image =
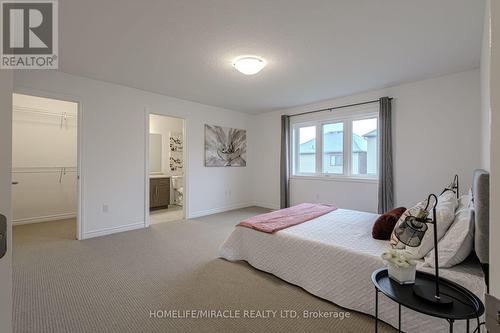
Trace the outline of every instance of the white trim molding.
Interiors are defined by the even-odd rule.
[[[194,212],[190,212],[188,217],[186,218],[190,219],[211,215],[228,211],[244,208],[255,206],[255,204],[253,203],[243,203],[241,204],[237,204],[226,206],[210,209]]]
[[[83,239],[87,239],[102,236],[118,233],[128,231],[145,228],[144,224],[144,220],[140,222],[134,223],[115,227],[111,227],[85,232],[84,235]]]
[[[254,202],[252,206],[254,206],[267,209],[274,210],[278,210],[280,209],[280,205],[278,204],[269,203],[261,202]]]
[[[305,180],[312,181],[343,182],[366,183],[379,184],[379,178],[358,177],[342,176],[330,175],[326,174],[322,176],[310,176],[294,175],[290,177],[290,180]]]
[[[13,225],[20,225],[38,223],[52,221],[69,219],[74,218],[76,218],[77,214],[76,212],[73,213],[57,214],[45,216],[34,217],[19,219],[13,220]]]

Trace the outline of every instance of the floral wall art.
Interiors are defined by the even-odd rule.
[[[246,130],[217,126],[205,125],[205,167],[246,167]]]

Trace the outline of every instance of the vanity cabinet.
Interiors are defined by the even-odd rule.
[[[150,178],[150,210],[159,209],[163,209],[168,208],[170,201],[170,177],[156,177],[154,178]]]

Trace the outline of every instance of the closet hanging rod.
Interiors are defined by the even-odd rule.
[[[14,167],[11,169],[56,169],[67,168],[65,169],[77,168],[76,166],[25,166],[21,167]]]
[[[12,173],[61,173],[59,172],[72,173],[77,172],[77,167],[20,167],[16,168],[12,168]]]
[[[50,170],[30,171],[24,170],[26,171],[12,171],[13,174],[35,174],[52,173],[59,173],[62,171],[58,170]],[[74,170],[66,170],[65,173],[75,173],[78,171]]]
[[[76,118],[76,115],[70,113],[64,112],[53,112],[42,109],[27,107],[14,106],[13,111],[14,109],[14,112],[28,113],[39,114],[50,116],[54,116],[59,117],[64,116],[67,118]]]

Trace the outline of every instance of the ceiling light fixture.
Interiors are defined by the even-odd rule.
[[[259,57],[255,56],[241,56],[233,60],[232,64],[234,68],[243,74],[248,75],[252,75],[256,74],[262,70],[266,65],[265,60]]]

